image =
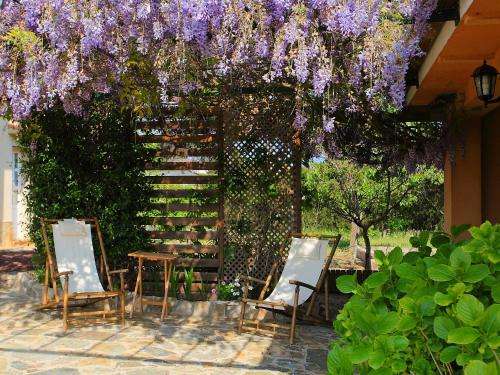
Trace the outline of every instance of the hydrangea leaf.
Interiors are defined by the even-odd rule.
[[[485,264],[476,264],[478,265],[473,265],[468,268],[463,277],[463,281],[471,283],[475,283],[480,281],[487,277],[489,273],[489,269],[487,265]]]
[[[450,266],[442,264],[437,264],[430,266],[428,269],[428,275],[431,280],[443,282],[444,281],[448,281],[452,280],[456,277],[456,273],[455,272]]]
[[[455,328],[455,324],[450,318],[442,316],[441,316],[434,318],[433,329],[435,334],[440,338],[446,340],[448,339],[449,332]]]
[[[475,326],[479,325],[480,320],[484,311],[484,306],[476,297],[466,294],[461,297],[456,306],[456,314],[458,318],[463,322],[468,325]]]
[[[461,328],[456,328],[449,331],[447,341],[448,343],[452,343],[464,345],[470,344],[477,340],[480,336],[480,332],[476,329],[471,327],[459,327]]]

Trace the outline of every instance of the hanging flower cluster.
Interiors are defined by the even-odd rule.
[[[436,5],[436,0],[84,0],[4,0],[0,12],[0,111],[11,111],[13,118],[20,119],[27,117],[33,109],[42,110],[61,100],[67,112],[81,114],[85,104],[95,92],[117,92],[127,85],[124,77],[131,68],[131,58],[138,54],[146,62],[157,82],[156,91],[165,101],[173,88],[185,92],[222,81],[251,86],[258,83],[286,85],[323,99],[325,109],[323,124],[325,134],[331,133],[335,126],[335,113],[339,108],[350,113],[366,111],[366,102],[373,111],[390,108],[400,109],[404,103],[405,77],[410,59],[421,53],[418,44],[426,30],[426,22]],[[306,120],[298,104],[296,126],[303,127]]]

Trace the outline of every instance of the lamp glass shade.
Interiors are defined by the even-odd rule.
[[[495,68],[491,66],[486,64],[486,61],[484,61],[483,65],[477,68],[474,72],[472,76],[474,80],[476,91],[478,98],[486,102],[493,98],[495,93],[495,89],[498,72]]]

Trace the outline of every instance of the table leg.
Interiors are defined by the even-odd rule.
[[[139,268],[135,286],[133,297],[130,314],[130,318],[134,317],[133,316],[133,313],[136,301],[137,294],[141,276],[141,266],[140,257],[139,259]]]
[[[139,281],[139,291],[140,309],[141,313],[143,313],[144,312],[143,307],[142,287],[142,271],[143,259],[141,258],[139,258],[139,277],[138,275]]]
[[[174,262],[173,260],[170,260],[170,262],[168,265],[168,275],[166,285],[166,290],[165,292],[167,296],[169,295],[168,294],[170,286],[170,279],[171,279]],[[165,315],[168,315],[168,298],[167,299]]]
[[[163,260],[164,272],[164,297],[162,307],[161,316],[160,320],[163,320],[168,308],[167,309],[168,293],[168,286],[169,274],[167,266],[167,260],[165,259]]]

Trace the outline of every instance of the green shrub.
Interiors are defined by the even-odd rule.
[[[455,243],[456,237],[468,227],[453,228],[451,237],[441,232],[430,234],[424,231],[410,241],[420,250],[403,255],[401,248],[396,248],[386,256],[379,250],[375,255],[380,271],[369,276],[361,286],[357,284],[355,276],[338,277],[337,286],[342,292],[354,294],[337,316],[334,326],[340,338],[332,344],[328,357],[328,373],[337,375],[366,374],[447,374],[484,375],[497,374],[500,363],[497,351],[500,344],[500,225],[486,222],[480,226],[469,229],[472,239]]]
[[[83,217],[97,217],[99,220],[110,264],[128,262],[127,254],[131,251],[142,249],[147,245],[147,236],[138,214],[149,208],[150,187],[144,177],[144,165],[151,160],[152,155],[144,146],[133,142],[134,124],[131,115],[120,111],[119,105],[110,98],[102,98],[93,100],[88,109],[88,116],[84,118],[68,114],[59,106],[36,114],[21,124],[18,140],[23,154],[23,172],[28,184],[26,195],[28,218],[28,233],[36,247],[35,266],[39,271],[45,267],[45,249],[41,236],[40,217],[56,218]]]

